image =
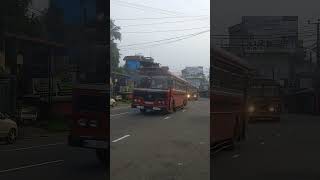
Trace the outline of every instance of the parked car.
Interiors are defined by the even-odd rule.
[[[38,110],[34,107],[25,107],[27,108],[22,108],[21,112],[20,113],[20,120],[22,123],[23,124],[27,123],[25,122],[33,123],[37,120],[38,116]]]
[[[16,122],[11,119],[10,118],[7,114],[4,114],[0,112],[0,137],[1,139],[5,139],[8,144],[13,144],[16,140],[18,132],[18,130]]]
[[[113,107],[116,105],[116,100],[112,98],[110,98],[110,106]]]
[[[120,95],[118,95],[115,97],[116,101],[121,101],[122,100],[122,96]]]

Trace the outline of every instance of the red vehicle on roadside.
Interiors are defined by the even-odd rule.
[[[249,121],[270,120],[275,120],[279,121],[281,113],[282,101],[280,90],[280,84],[275,81],[271,79],[260,78],[256,78],[251,81],[250,86],[248,93],[248,113]]]
[[[108,94],[109,92],[106,84],[83,84],[76,86],[73,90],[73,106],[72,117],[71,130],[68,141],[69,145],[77,147],[90,148],[96,150],[97,158],[103,163],[109,163],[109,151],[108,153],[109,145],[109,108],[107,108],[109,103]]]
[[[215,153],[215,151],[229,147],[233,148],[237,142],[244,138],[246,134],[247,122],[246,103],[247,105],[247,91],[250,74],[251,71],[248,64],[240,58],[233,55],[225,50],[217,48],[213,48],[213,58],[211,58],[210,79],[212,81],[211,85],[210,100],[211,105],[210,109],[211,115],[210,131],[211,143],[211,148]]]
[[[174,112],[178,108],[182,108],[187,105],[188,100],[187,93],[187,88],[188,82],[181,78],[169,72],[168,68],[164,67],[146,67],[141,69],[140,70],[140,77],[139,82],[133,92],[132,108],[138,108],[143,113],[147,111],[147,110],[169,112]]]
[[[188,95],[187,93],[188,100],[193,101],[194,101],[198,100],[199,96],[199,93],[198,88],[194,87],[193,85],[189,84],[188,87]]]

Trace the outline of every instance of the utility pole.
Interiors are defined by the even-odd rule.
[[[316,91],[315,92],[315,108],[318,110],[315,110],[315,113],[320,113],[319,110],[320,104],[319,100],[320,92],[320,85],[319,87],[320,79],[320,65],[320,39],[319,35],[320,23],[320,19],[318,19],[317,22],[313,23],[310,23],[310,21],[307,22],[310,24],[315,24],[317,28],[317,49],[316,47],[317,64],[316,69],[314,75],[314,87]]]
[[[319,32],[320,28],[320,19],[318,19],[317,22],[313,23],[311,23],[309,19],[308,24],[315,24],[316,26],[317,35],[317,39],[316,46],[317,44],[316,52],[317,62],[317,66],[319,66],[320,64],[320,36]]]

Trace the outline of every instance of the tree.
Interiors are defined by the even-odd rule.
[[[121,40],[121,36],[120,29],[122,29],[118,26],[116,26],[113,20],[110,20],[110,57],[110,63],[111,71],[119,70],[119,66],[120,52],[119,48],[117,47],[117,43],[114,41]]]
[[[1,1],[0,12],[0,24],[1,28],[0,29],[2,32],[4,31],[16,33],[21,33],[26,31],[29,20],[27,12],[29,11],[29,7],[31,3],[31,0],[3,0]]]

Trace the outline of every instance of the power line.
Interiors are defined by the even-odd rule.
[[[137,34],[151,33],[164,32],[172,32],[183,31],[194,30],[198,29],[211,28],[209,27],[198,27],[200,28],[196,28],[182,29],[178,29],[166,30],[150,31],[140,31],[132,32],[134,31],[130,32],[120,32],[123,34],[127,34],[125,33],[130,34],[128,33]]]
[[[191,36],[200,34],[211,31],[209,30],[205,30],[207,31],[202,31],[197,33],[187,34],[188,35],[178,36],[176,37],[163,39],[159,40],[146,42],[142,43],[138,43],[126,45],[118,46],[121,47],[128,47],[133,46],[146,44],[150,44],[152,43],[166,41],[176,39],[183,38],[189,36]]]
[[[133,6],[122,4],[113,4],[116,5],[123,7],[127,7],[140,10],[142,11],[146,11],[145,10],[144,8],[141,8]],[[173,14],[164,13],[161,13],[159,14],[171,15]],[[160,12],[154,12],[158,14]]]
[[[173,11],[157,8],[156,8],[149,6],[139,4],[135,3],[126,2],[126,1],[117,0],[113,0],[113,2],[114,2],[127,5],[140,8],[144,8],[144,10],[152,10],[153,12],[156,11],[160,12],[164,14],[168,14],[175,15],[182,14],[181,12]]]
[[[209,31],[205,31],[194,34],[179,38],[172,40],[168,40],[170,41],[154,44],[148,45],[137,48],[124,49],[125,51],[128,50],[134,50],[138,49],[149,48],[163,45],[168,44],[170,44],[175,42],[182,41],[182,40],[197,36],[208,32],[210,31],[208,30]],[[155,40],[154,42],[156,42]],[[122,50],[123,52],[123,49]]]
[[[172,19],[187,18],[193,18],[206,17],[210,17],[206,15],[201,15],[197,16],[178,16],[166,17],[162,17],[146,18],[118,18],[113,20],[120,21],[127,21],[142,20],[150,20],[165,19]]]
[[[178,23],[186,22],[191,21],[197,21],[201,20],[200,21],[205,19],[209,19],[207,18],[200,18],[198,19],[193,19],[186,21],[187,20],[177,21],[162,22],[156,23],[140,24],[136,24],[130,25],[120,26],[122,27],[126,27],[141,26],[156,25],[163,24]]]

